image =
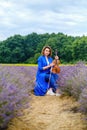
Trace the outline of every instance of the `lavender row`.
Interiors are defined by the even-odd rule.
[[[15,116],[21,115],[22,114],[21,111],[23,108],[29,107],[30,94],[29,96],[29,94],[32,89],[32,85],[35,77],[36,67],[31,67],[25,66],[27,67],[23,66],[24,67],[16,66],[0,66],[0,128],[6,127],[8,123],[10,120],[11,119]]]
[[[80,105],[79,109],[80,111],[86,113],[87,115],[87,67],[84,63],[80,62],[75,65],[73,66],[61,66],[61,73],[59,74],[59,78],[58,83],[62,92],[68,95],[72,96],[78,101]]]

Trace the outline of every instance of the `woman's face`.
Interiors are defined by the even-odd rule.
[[[50,52],[50,50],[51,49],[47,48],[44,50],[44,55],[47,56],[49,56]]]

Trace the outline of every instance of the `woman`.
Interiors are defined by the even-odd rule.
[[[34,90],[34,94],[37,96],[44,96],[47,92],[47,91],[50,87],[49,81],[46,80],[49,80],[50,76],[50,71],[51,67],[55,66],[54,65],[52,57],[51,59],[52,52],[51,48],[49,46],[45,46],[45,48],[44,46],[42,50],[42,54],[38,59],[38,68],[36,76],[36,82]],[[54,95],[56,94],[52,92],[54,91],[50,91],[49,95]]]

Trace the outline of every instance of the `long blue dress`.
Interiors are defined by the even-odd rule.
[[[45,75],[48,73],[50,73],[50,69],[52,68],[49,68],[45,70],[43,70],[43,66],[44,67],[48,65],[46,59],[47,58],[43,55],[39,57],[38,60],[38,68],[36,76],[36,81],[34,89],[34,94],[37,96],[44,96],[46,94],[47,90],[49,87],[49,83],[45,81]],[[53,59],[50,57],[48,57],[49,64],[52,63]]]

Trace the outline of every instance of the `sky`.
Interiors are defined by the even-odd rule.
[[[5,40],[11,36],[14,36],[15,34],[19,34],[23,36],[25,36],[34,32],[35,32],[38,34],[42,34],[47,33],[51,34],[52,33],[59,33],[59,32],[63,33],[67,35],[76,36],[80,36],[87,35],[87,0],[0,0],[0,41],[1,41]]]

